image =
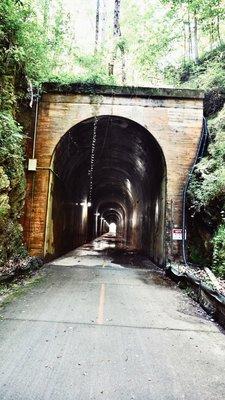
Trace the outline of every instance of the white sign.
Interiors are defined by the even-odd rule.
[[[178,228],[174,228],[172,231],[172,236],[173,240],[176,240],[181,241],[182,239],[182,229]],[[185,232],[185,240],[186,238],[186,230]]]
[[[37,159],[29,159],[28,162],[28,171],[36,171],[37,167]]]

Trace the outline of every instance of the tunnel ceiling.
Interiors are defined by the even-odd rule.
[[[91,201],[96,207],[103,202],[105,197],[121,204],[126,204],[126,208],[135,201],[142,201],[147,197],[151,196],[151,191],[154,186],[154,183],[161,179],[164,169],[162,164],[163,162],[160,149],[153,137],[143,128],[137,124],[124,118],[108,116],[98,117],[97,124],[95,150],[93,168],[93,189],[91,195]],[[56,148],[54,169],[64,185],[68,200],[76,202],[81,202],[89,197],[90,186],[91,149],[94,127],[94,119],[92,118],[77,125],[68,131],[61,140]]]

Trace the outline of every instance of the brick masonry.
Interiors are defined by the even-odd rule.
[[[25,238],[30,254],[35,255],[43,255],[46,237],[46,218],[48,206],[50,171],[54,150],[61,137],[73,126],[82,121],[96,115],[112,115],[124,117],[132,120],[144,127],[152,134],[161,147],[165,158],[167,169],[167,224],[171,216],[171,203],[173,207],[173,221],[176,226],[181,227],[182,192],[189,170],[193,163],[202,128],[203,108],[203,95],[199,92],[182,91],[176,95],[176,91],[165,89],[160,92],[147,94],[144,89],[140,94],[131,95],[122,93],[112,94],[102,89],[96,96],[86,92],[77,94],[69,92],[52,90],[42,95],[39,107],[35,152],[38,168],[36,172],[27,172],[27,191],[24,220],[23,221]],[[176,252],[176,243],[173,251]]]

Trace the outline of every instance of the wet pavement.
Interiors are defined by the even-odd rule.
[[[0,375],[0,400],[92,400],[96,399],[119,400],[132,399],[145,400],[198,400],[223,400],[225,391],[225,336],[219,329],[189,297],[164,276],[162,271],[156,267],[146,258],[136,253],[133,249],[125,248],[122,239],[108,235],[67,254],[44,267],[42,280],[37,286],[30,288],[28,292],[7,305],[1,313],[3,317],[0,329],[0,352],[1,356]]]

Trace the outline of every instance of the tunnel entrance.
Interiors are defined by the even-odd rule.
[[[52,161],[52,168],[54,172],[50,183],[46,238],[46,253],[54,255],[61,255],[109,231],[109,227],[116,226],[116,234],[123,238],[126,245],[146,254],[157,263],[162,265],[165,261],[165,248],[164,244],[165,226],[166,170],[164,155],[158,143],[148,130],[131,120],[121,117],[107,115],[92,118],[85,120],[71,128],[61,139],[55,149]]]

